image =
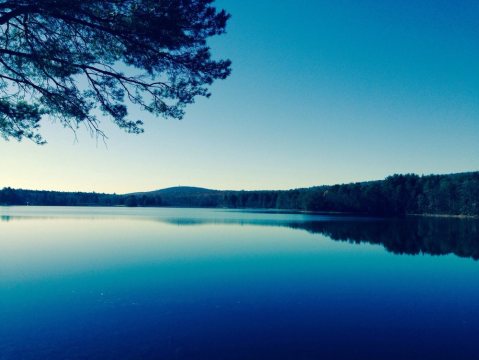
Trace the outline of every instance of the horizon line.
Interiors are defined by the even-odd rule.
[[[326,186],[344,185],[383,181],[389,177],[398,175],[399,176],[413,175],[421,177],[436,176],[444,176],[468,174],[479,172],[479,170],[472,170],[468,171],[464,171],[453,173],[442,173],[438,174],[434,173],[424,174],[417,174],[412,172],[408,173],[395,173],[387,176],[381,179],[376,179],[329,184],[323,184],[283,189],[216,189],[207,187],[190,185],[184,185],[170,186],[163,188],[151,190],[122,193],[74,190],[70,191],[66,190],[36,189],[17,188],[10,186],[4,186],[1,190],[9,188],[14,190],[29,191],[48,192],[71,193],[92,193],[123,196],[126,195],[145,194],[169,189],[182,188],[193,188],[213,191],[236,192],[245,191],[249,192],[268,191],[287,191],[305,189]]]

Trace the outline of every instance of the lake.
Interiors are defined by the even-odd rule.
[[[346,359],[471,359],[479,357],[479,221],[470,219],[414,218],[391,220],[291,213],[208,209],[131,208],[0,207],[0,359]]]

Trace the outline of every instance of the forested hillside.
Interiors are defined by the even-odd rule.
[[[150,192],[124,195],[89,193],[76,193],[45,191],[17,190],[6,187],[0,191],[0,204],[5,205],[123,206],[164,206],[280,209],[323,212],[332,212],[389,216],[402,216],[408,214],[470,215],[479,216],[479,172],[457,174],[420,176],[411,174],[405,175],[393,175],[381,181],[376,181],[280,191],[223,191],[189,187],[172,188]]]

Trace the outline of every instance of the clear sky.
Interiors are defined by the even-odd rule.
[[[479,170],[479,1],[333,0],[219,0],[216,4],[232,14],[227,34],[211,42],[217,57],[229,57],[233,62],[233,72],[230,78],[214,85],[212,98],[199,100],[187,109],[187,115],[182,121],[157,119],[144,114],[132,116],[146,119],[145,134],[128,135],[115,128],[106,120],[103,126],[109,136],[106,146],[91,139],[85,131],[79,131],[77,143],[72,133],[59,125],[43,121],[43,132],[49,143],[42,147],[28,142],[0,141],[0,187],[111,192],[119,193],[150,190],[177,185],[187,185],[223,189],[281,189],[384,178],[393,173],[444,173]]]

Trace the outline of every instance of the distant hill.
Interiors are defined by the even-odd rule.
[[[457,174],[420,176],[412,174],[388,176],[385,180],[287,190],[239,191],[225,191],[194,187],[181,186],[147,192],[132,193],[125,195],[24,190],[8,188],[0,189],[0,205],[18,205],[109,206],[156,206],[276,209],[322,212],[330,212],[387,216],[402,216],[408,214],[419,214],[479,216],[479,171]]]
[[[204,194],[215,192],[219,191],[200,187],[182,186],[178,186],[176,187],[172,187],[156,190],[145,192],[139,192],[128,194],[126,195],[164,195],[169,196],[186,195],[190,195],[194,196]]]
[[[173,187],[147,192],[128,194],[130,196],[135,196],[141,198],[147,197],[148,198],[161,198],[162,204],[166,206],[189,207],[216,207],[221,199],[222,191],[208,189],[199,187],[180,186],[176,187]]]

